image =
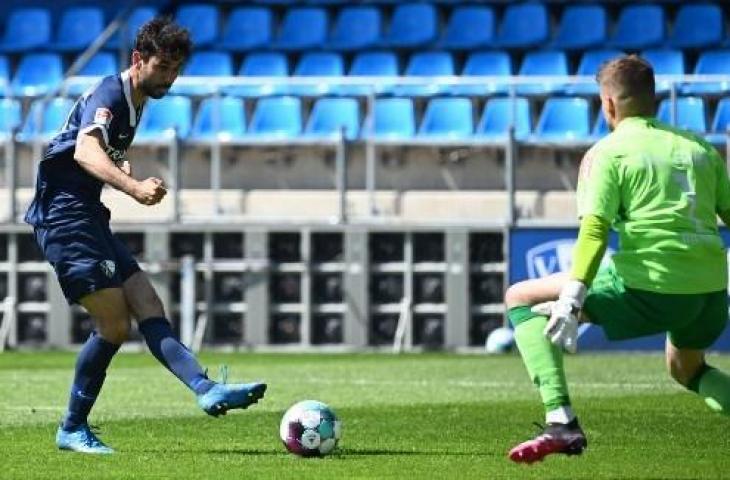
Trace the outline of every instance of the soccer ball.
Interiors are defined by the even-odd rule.
[[[487,353],[494,354],[510,352],[514,344],[514,336],[513,331],[509,328],[501,327],[492,331],[488,336],[485,347]]]
[[[341,423],[331,408],[322,402],[311,400],[303,400],[290,407],[283,416],[280,426],[280,437],[287,450],[294,454],[305,457],[317,457],[326,455],[332,452],[336,447],[341,435]]]

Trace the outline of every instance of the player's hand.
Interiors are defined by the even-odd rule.
[[[587,288],[582,282],[573,280],[564,286],[557,301],[539,304],[532,308],[533,312],[551,316],[544,330],[544,335],[554,344],[563,348],[570,353],[575,353],[577,349],[578,315],[586,296]]]
[[[575,353],[577,349],[577,335],[578,323],[577,314],[572,303],[559,299],[550,305],[550,317],[546,326],[543,332],[546,337],[555,345],[563,348],[570,353]],[[539,304],[541,307],[545,304]]]
[[[146,205],[154,205],[159,203],[163,199],[167,192],[162,180],[154,177],[151,177],[137,183],[137,187],[133,193],[133,196],[137,202]]]

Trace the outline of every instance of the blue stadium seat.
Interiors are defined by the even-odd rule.
[[[247,55],[238,72],[238,76],[249,77],[286,77],[289,73],[289,69],[287,57],[284,54],[275,52],[257,52]],[[276,85],[270,82],[266,82],[258,85],[243,85],[227,87],[223,89],[226,94],[247,97],[257,97],[267,95],[281,94],[287,90],[282,84]]]
[[[379,51],[367,51],[356,54],[350,67],[349,76],[353,77],[362,76],[393,77],[398,76],[398,60],[396,56],[393,52]],[[389,82],[382,82],[378,84],[371,82],[366,85],[337,85],[333,87],[333,93],[340,95],[366,95],[372,92],[377,93],[382,93],[389,92],[392,86]]]
[[[303,54],[294,71],[294,76],[298,76],[305,77],[309,76],[320,77],[336,77],[344,75],[344,61],[340,54],[332,52],[308,52]],[[328,93],[332,87],[327,83],[321,83],[314,85],[292,85],[288,87],[289,94],[309,96],[313,96],[322,95]]]
[[[328,19],[326,11],[321,8],[306,7],[302,8],[291,8],[287,10],[280,28],[280,33],[272,47],[276,49],[292,51],[316,48],[322,45],[326,39],[326,35],[328,30]]]
[[[657,114],[657,119],[662,122],[675,125],[679,128],[703,134],[707,131],[704,100],[699,97],[677,97],[676,118],[673,124],[671,120],[672,114],[672,107],[670,99],[665,99],[661,101]]]
[[[598,47],[604,45],[607,39],[607,21],[605,9],[599,5],[570,5],[564,10],[554,39],[552,43],[552,48],[567,50],[579,50]]]
[[[97,7],[77,7],[65,10],[61,17],[59,26],[54,41],[51,46],[54,50],[67,52],[83,50],[91,44],[95,38],[99,36],[105,27],[103,13],[101,9]]]
[[[352,98],[321,98],[316,101],[306,125],[304,135],[311,137],[318,137],[339,138],[340,131],[344,128],[344,135],[346,139],[353,140],[358,137],[359,129],[359,106],[357,101]]]
[[[339,14],[336,20],[331,34],[325,43],[325,48],[334,50],[347,51],[360,50],[374,46],[380,41],[382,20],[380,10],[374,7],[365,6],[345,7]]]
[[[302,132],[301,105],[301,100],[295,97],[285,96],[283,97],[269,97],[260,99],[256,106],[247,135],[257,137],[297,138]]]
[[[683,52],[679,50],[669,49],[653,49],[642,51],[641,56],[652,65],[655,75],[681,75],[685,74],[685,64]],[[671,83],[667,81],[657,81],[655,91],[658,93],[666,93],[670,91],[671,87]]]
[[[697,4],[686,4],[679,7],[670,38],[668,42],[672,47],[684,49],[699,49],[712,47],[720,44],[724,36],[724,22],[722,10],[718,5],[710,3],[699,3]]]
[[[531,51],[526,54],[518,73],[521,76],[564,76],[568,75],[568,64],[566,54],[561,51],[551,51]],[[555,83],[549,84],[524,84],[516,86],[516,93],[523,95],[544,95],[556,92],[563,88],[562,84]]]
[[[726,144],[728,139],[727,133],[730,126],[730,98],[723,98],[718,103],[717,108],[712,123],[710,133],[706,135],[707,140],[715,144]]]
[[[466,98],[455,97],[451,98],[434,98],[429,101],[418,132],[418,135],[422,137],[458,139],[465,139],[471,137],[474,131],[472,105],[470,100]]]
[[[531,119],[529,103],[526,98],[516,97],[514,99],[506,97],[490,98],[486,103],[482,114],[476,128],[476,135],[482,138],[496,141],[505,139],[508,134],[509,127],[513,124],[515,129],[515,138],[522,140],[526,139],[531,133]]]
[[[594,78],[602,64],[610,60],[624,55],[623,51],[617,50],[608,49],[604,50],[590,50],[583,53],[577,70],[576,75],[583,76],[591,76],[589,83],[580,83],[566,86],[565,91],[568,95],[597,95],[599,92],[599,88]]]
[[[14,95],[25,96],[33,96],[44,95],[57,86],[61,81],[63,77],[62,61],[59,55],[50,53],[38,53],[34,54],[27,54],[21,60],[11,84]]]
[[[18,140],[22,142],[31,142],[37,140],[41,140],[46,141],[62,127],[67,117],[75,102],[68,98],[56,97],[44,105],[43,99],[38,99],[33,101],[20,131],[17,136]]]
[[[231,55],[227,52],[213,51],[203,52],[194,52],[191,56],[184,69],[183,76],[187,77],[206,76],[223,76],[225,77],[233,75],[233,65]],[[203,82],[192,85],[181,85],[178,80],[173,86],[170,93],[174,94],[193,95],[203,96],[213,93],[217,90],[215,86],[210,85]]]
[[[245,135],[246,127],[245,111],[243,101],[239,98],[226,96],[215,98],[205,98],[200,105],[191,130],[190,139],[194,141],[211,141],[215,139],[222,141],[239,140]]]
[[[196,48],[212,46],[218,39],[219,35],[219,12],[216,6],[209,4],[184,4],[178,8],[176,16],[176,21],[182,26],[190,30],[191,38]]]
[[[591,133],[591,137],[596,141],[610,133],[610,131],[603,112],[599,108],[598,114],[594,123]]]
[[[135,138],[135,142],[146,143],[156,143],[161,140],[171,138],[175,130],[179,138],[186,138],[190,132],[192,120],[192,110],[190,97],[169,95],[157,100],[147,101]]]
[[[0,43],[0,52],[11,53],[17,53],[45,47],[51,41],[51,17],[49,11],[43,8],[19,8],[11,12],[6,21],[5,32]]]
[[[19,127],[21,123],[21,106],[19,101],[15,99],[3,98],[0,101],[0,142],[10,139],[14,133],[15,129]]]
[[[376,100],[374,104],[374,114],[372,127],[374,131],[366,133],[378,140],[384,140],[411,139],[415,134],[415,113],[413,103],[410,98],[382,98]]]
[[[453,58],[450,52],[417,52],[412,55],[406,68],[405,75],[411,77],[427,77],[450,76],[455,74]],[[425,96],[439,94],[449,89],[443,85],[428,82],[428,84],[420,85],[407,85],[397,86],[393,88],[394,94],[402,96]]]
[[[546,101],[536,127],[534,139],[538,142],[543,141],[590,141],[590,106],[588,100],[584,98],[551,98]]]
[[[620,49],[629,50],[642,49],[660,46],[664,41],[666,33],[666,21],[663,6],[648,4],[644,5],[636,4],[624,7],[621,11],[612,35],[609,41],[609,45]]]
[[[220,41],[218,44],[218,48],[235,52],[247,51],[253,49],[266,47],[271,41],[273,36],[272,25],[272,14],[268,8],[260,7],[241,7],[233,10],[229,15],[225,24]]]
[[[492,8],[485,6],[467,6],[457,6],[450,16],[449,21],[439,42],[438,47],[443,48],[457,50],[469,50],[492,46],[494,39],[494,13]]]
[[[391,19],[390,27],[383,41],[386,46],[397,48],[410,48],[421,47],[435,40],[438,32],[438,17],[436,9],[433,5],[425,3],[405,3],[396,6]]]
[[[0,56],[0,96],[7,96],[10,92],[10,68],[8,60],[5,56]]]
[[[89,88],[96,84],[102,77],[114,74],[118,72],[117,60],[117,56],[108,52],[98,52],[83,66],[77,74],[79,76],[96,77],[88,81],[70,84],[66,92],[71,96],[78,96],[82,94]]]
[[[698,75],[730,75],[730,50],[715,50],[703,52],[699,57],[695,68],[694,73]],[[730,91],[730,82],[726,81],[720,81],[716,82],[689,83],[682,87],[682,93],[691,95],[706,94],[720,94]]]
[[[526,3],[512,4],[508,5],[498,31],[496,42],[498,47],[526,49],[543,45],[549,40],[549,20],[547,10],[544,4],[533,2],[524,2]]]
[[[114,33],[105,44],[105,48],[112,49],[119,49],[122,45],[122,38],[124,38],[124,48],[131,47],[134,42],[136,33],[141,26],[153,18],[157,15],[157,8],[150,6],[140,6],[133,9],[124,25],[120,27],[120,30]]]
[[[475,76],[510,76],[512,71],[510,55],[503,51],[476,51],[469,54],[466,60],[462,73],[462,77]],[[508,92],[507,84],[499,82],[487,83],[481,83],[473,85],[456,85],[448,87],[449,93],[457,95],[482,95]]]

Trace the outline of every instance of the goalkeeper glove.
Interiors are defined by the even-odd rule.
[[[587,288],[581,281],[572,280],[563,287],[558,300],[535,305],[531,310],[536,313],[551,316],[543,332],[546,337],[555,345],[563,348],[570,353],[575,353],[577,348],[578,314],[583,305],[586,295]]]

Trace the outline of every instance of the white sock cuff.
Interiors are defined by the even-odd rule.
[[[564,406],[550,411],[546,413],[546,423],[551,424],[551,423],[564,424],[570,423],[576,416],[572,410],[571,406]]]

